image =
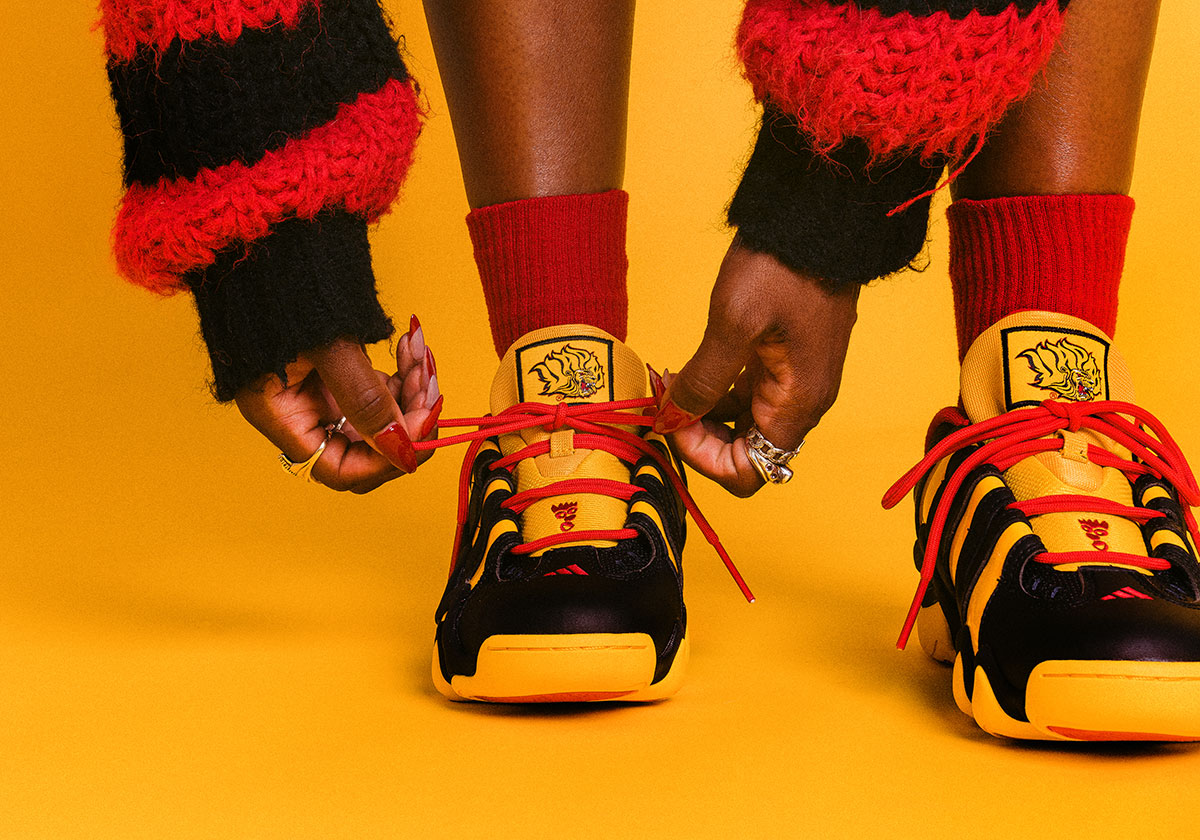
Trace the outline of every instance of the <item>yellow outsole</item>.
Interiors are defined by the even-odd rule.
[[[972,696],[967,696],[962,654],[954,656],[953,691],[957,707],[991,735],[1015,739],[1069,741],[1200,741],[1200,662],[1153,662],[1106,660],[1051,660],[1036,665],[1026,684],[1025,709],[1029,722],[1010,717],[999,704],[986,672],[978,665],[974,671]],[[950,634],[937,605],[920,611],[918,630],[922,646],[931,657],[945,663]]]
[[[475,675],[455,675],[449,683],[442,676],[436,643],[432,666],[433,680],[440,693],[452,700],[509,703],[593,702],[612,701],[649,702],[664,699],[675,693],[682,683],[689,654],[688,639],[682,640],[670,670],[661,681],[653,683],[657,660],[653,639],[644,633],[596,634],[523,635],[500,635],[489,637],[481,646]]]
[[[1040,663],[1032,672],[1027,685],[1026,709],[1032,724],[1040,730],[1076,740],[1200,740],[1200,662],[1088,661],[1060,660]]]
[[[960,656],[954,671],[956,701],[963,712],[974,718],[980,727],[994,736],[1028,740],[1086,741],[1200,741],[1200,663],[1050,660],[1037,665],[1028,679],[1025,706],[1028,723],[1010,717],[999,704],[984,668],[976,666],[972,697],[966,701]]]

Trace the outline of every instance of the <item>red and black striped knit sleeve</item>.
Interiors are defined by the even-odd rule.
[[[774,255],[794,269],[809,272],[834,283],[864,283],[907,267],[926,243],[931,194],[945,166],[967,159],[1011,103],[1026,95],[1058,38],[1068,0],[855,0],[836,4],[819,0],[748,0],[736,40],[746,75],[764,109],[758,140],[728,211],[728,220],[749,247]]]
[[[165,295],[189,289],[194,295],[213,370],[215,396],[223,402],[264,373],[280,374],[299,354],[343,336],[368,344],[390,336],[393,327],[378,303],[365,226],[385,213],[396,197],[411,162],[423,110],[378,0],[99,0],[111,86],[124,139],[125,193],[114,228],[114,248],[119,270],[133,282]]]

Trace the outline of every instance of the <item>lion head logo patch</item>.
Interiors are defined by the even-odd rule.
[[[552,352],[530,369],[530,373],[535,374],[543,386],[539,396],[554,396],[560,399],[588,399],[605,386],[605,371],[599,359],[591,351],[568,344]]]
[[[1035,387],[1055,392],[1061,398],[1073,401],[1091,401],[1101,395],[1103,386],[1100,370],[1095,358],[1089,351],[1065,337],[1055,342],[1045,340],[1016,355],[1026,360],[1036,377],[1031,384]]]

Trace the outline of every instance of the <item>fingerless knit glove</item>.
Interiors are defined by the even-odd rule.
[[[345,335],[367,344],[389,336],[393,327],[377,301],[365,228],[394,202],[411,162],[423,110],[378,0],[100,0],[111,86],[124,139],[125,193],[114,228],[114,249],[119,270],[131,281],[164,295],[187,289],[193,292],[212,363],[215,396],[224,401],[264,373],[280,374],[300,353]]]
[[[741,183],[729,207],[728,220],[749,247],[777,256],[785,264],[836,283],[865,282],[906,267],[923,248],[928,231],[929,196],[945,166],[968,156],[1011,103],[1026,94],[1059,35],[1067,0],[859,0],[837,4],[815,0],[748,0],[737,36],[738,53],[757,99],[765,105],[761,130]]]

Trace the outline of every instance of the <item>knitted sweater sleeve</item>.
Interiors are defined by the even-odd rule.
[[[410,165],[422,114],[416,92],[377,0],[100,0],[109,77],[124,141],[124,193],[112,237],[118,268],[130,281],[162,294],[192,292],[212,364],[215,396],[223,402],[264,373],[280,374],[302,352],[346,335],[367,344],[390,336],[393,327],[377,301],[366,230],[395,200]]]
[[[738,54],[764,112],[758,138],[728,212],[728,220],[749,247],[777,256],[784,264],[834,283],[864,283],[907,267],[922,249],[927,237],[930,197],[945,167],[971,158],[988,130],[1013,102],[1026,94],[1057,40],[1068,0],[852,0],[836,3],[819,0],[748,0],[737,35]]]

